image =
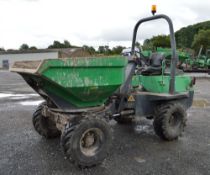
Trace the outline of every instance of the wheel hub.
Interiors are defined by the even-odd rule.
[[[91,156],[95,155],[100,148],[101,148],[102,143],[101,143],[104,136],[103,135],[101,130],[97,128],[93,128],[86,130],[86,132],[84,132],[80,140],[80,148],[82,153],[87,156]]]
[[[83,143],[84,147],[89,148],[87,147],[91,147],[94,143],[95,142],[94,133],[92,133],[88,132],[85,136],[83,140]]]

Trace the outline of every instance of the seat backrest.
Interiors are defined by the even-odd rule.
[[[150,60],[150,66],[153,67],[161,67],[162,66],[162,62],[165,58],[164,54],[160,53],[152,53]]]

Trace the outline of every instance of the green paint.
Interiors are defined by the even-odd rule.
[[[54,94],[62,100],[79,108],[82,107],[89,107],[96,106],[104,104],[107,99],[125,82],[125,69],[128,62],[126,57],[116,56],[111,57],[78,58],[58,59],[54,59],[44,60],[38,69],[36,73],[32,74],[29,72],[24,75],[32,82],[36,83],[42,91],[43,90],[47,94]],[[170,76],[164,74],[157,76],[152,76],[134,75],[132,81],[132,85],[134,89],[141,90],[141,86],[145,90],[149,92],[160,93],[168,93],[169,87]],[[175,84],[176,84],[175,88],[176,92],[185,92],[190,90],[191,78],[188,76],[181,75],[177,75]],[[163,63],[163,70],[165,70]]]
[[[188,59],[184,62],[191,68],[195,68],[208,69],[210,68],[210,58],[206,57],[208,56],[202,55],[193,59]]]
[[[158,52],[156,53],[160,53],[164,55],[166,59],[166,60],[170,60],[171,58],[171,56],[172,52],[170,48],[167,48],[157,47],[155,52],[151,52],[153,51],[151,50],[143,50],[142,53],[146,58],[150,58],[152,54],[153,53]],[[180,62],[185,62],[185,60],[190,59],[190,54],[186,52],[179,50],[177,52],[178,57]]]
[[[103,104],[112,93],[124,82],[125,78],[125,67],[127,64],[127,59],[124,57],[113,57],[86,58],[69,58],[64,60],[58,59],[45,60],[42,64],[38,71],[38,75],[40,76],[39,80],[41,83],[45,92],[47,93],[49,92],[58,96],[68,102],[78,107],[86,107],[95,106]]]
[[[139,87],[140,84],[139,77],[138,75],[134,75],[132,78],[132,82],[131,83],[133,88]]]
[[[140,52],[144,55],[144,56],[149,58],[152,54],[152,51],[150,50],[144,50]]]
[[[163,75],[165,76],[160,75],[156,76],[147,76],[139,75],[139,84],[147,91],[157,93],[167,93],[169,92],[170,76],[168,75]],[[185,92],[190,90],[191,89],[190,85],[191,83],[191,79],[189,76],[181,75],[177,75],[175,81],[175,90],[177,93],[181,92]]]
[[[166,59],[171,59],[171,56],[172,52],[170,48],[165,48],[157,47],[157,52],[160,53],[164,54]],[[190,58],[190,57],[189,53],[182,51],[177,51],[177,56],[178,54],[179,61],[184,62],[185,60]]]

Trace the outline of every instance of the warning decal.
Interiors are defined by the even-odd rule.
[[[135,101],[134,97],[131,95],[130,95],[128,99],[129,102],[131,102]]]

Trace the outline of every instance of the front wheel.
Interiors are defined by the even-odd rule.
[[[54,138],[60,136],[60,132],[56,127],[56,126],[55,122],[49,119],[49,118],[42,115],[42,110],[44,105],[46,105],[45,101],[44,103],[40,104],[37,108],[33,115],[32,122],[35,130],[42,136],[46,138]]]
[[[90,117],[82,119],[81,120],[78,124],[73,124],[71,123],[67,124],[65,128],[61,137],[61,145],[65,154],[72,162],[81,167],[90,167],[96,165],[100,163],[106,158],[108,153],[111,146],[112,136],[111,129],[108,123],[102,119],[98,117]]]
[[[160,107],[157,111],[153,124],[155,132],[158,136],[164,140],[171,141],[176,139],[181,135],[184,130],[184,128],[186,125],[186,112],[180,104],[173,103],[169,103],[161,106]]]

